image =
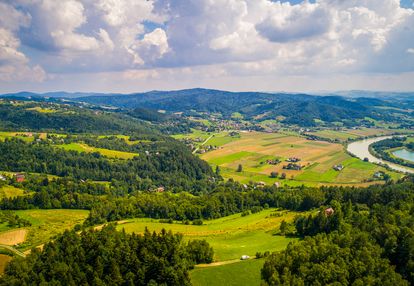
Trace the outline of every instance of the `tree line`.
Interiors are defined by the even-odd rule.
[[[294,245],[289,245],[286,251],[272,254],[266,261],[262,271],[262,277],[270,285],[306,285],[340,283],[337,285],[414,285],[414,219],[412,214],[414,207],[414,200],[412,179],[407,178],[405,182],[386,186],[373,186],[358,195],[333,197],[331,201],[325,203],[317,213],[306,216],[300,216],[295,219],[294,230],[290,235],[298,235],[304,238],[304,241]]]
[[[132,234],[116,231],[115,226],[109,225],[100,230],[87,230],[78,234],[74,231],[66,231],[50,242],[44,245],[43,250],[35,249],[25,258],[14,258],[6,268],[4,275],[0,279],[0,285],[137,285],[191,285],[188,270],[198,263],[208,263],[212,261],[214,252],[206,241],[196,240],[184,243],[182,235],[163,230],[159,233],[150,233],[147,228],[143,235]]]

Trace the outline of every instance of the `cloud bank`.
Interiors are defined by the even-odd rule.
[[[228,77],[237,81],[247,77],[258,78],[261,85],[250,89],[264,89],[272,87],[263,85],[263,78],[274,80],[289,77],[329,77],[336,73],[339,78],[361,75],[365,78],[387,75],[395,77],[401,74],[414,73],[414,10],[405,2],[403,6],[398,0],[328,0],[306,1],[296,4],[284,1],[256,0],[61,0],[3,0],[0,5],[0,80],[10,88],[21,83],[31,82],[36,86],[54,87],[58,82],[65,83],[64,77],[73,78],[81,74],[85,80],[101,77],[101,85],[109,74],[126,83],[156,78],[160,81],[172,79],[186,81],[188,86],[197,86],[197,81],[214,83],[214,79]]]

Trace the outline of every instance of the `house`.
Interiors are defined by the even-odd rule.
[[[288,162],[293,162],[293,163],[301,161],[301,159],[297,157],[291,157],[286,160]]]
[[[6,181],[6,178],[2,175],[0,175],[0,180],[2,181]]]
[[[339,171],[343,170],[344,166],[341,164],[337,164],[339,165],[334,165],[333,168],[335,171]]]
[[[14,177],[16,180],[16,182],[24,182],[25,180],[25,175],[21,173],[16,173],[14,176]]]
[[[161,186],[157,188],[156,191],[158,193],[163,193],[165,190],[166,189],[162,186]]]
[[[272,160],[270,159],[266,161],[266,163],[272,165],[276,165],[280,163],[281,161],[278,159],[274,159]]]
[[[275,186],[277,188],[281,187],[280,186],[280,183],[278,182],[276,182],[272,185]]]
[[[241,260],[246,260],[250,259],[250,256],[246,255],[242,255],[241,258]]]
[[[283,166],[283,169],[294,170],[301,170],[302,168],[302,166],[298,164],[293,163],[289,163],[288,165]]]
[[[384,174],[383,172],[379,171],[375,173],[374,173],[373,177],[379,179],[383,178]]]
[[[326,208],[324,212],[326,216],[330,216],[334,214],[334,209],[332,208]]]

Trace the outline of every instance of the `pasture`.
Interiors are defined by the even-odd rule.
[[[395,179],[401,176],[397,173],[388,171],[381,167],[352,157],[346,153],[342,145],[321,141],[312,141],[292,134],[252,132],[248,133],[242,133],[239,139],[224,145],[219,149],[204,154],[200,156],[214,167],[220,166],[222,176],[226,178],[232,178],[243,183],[256,182],[261,181],[267,184],[279,183],[293,186],[305,184],[314,186],[334,184],[339,185],[367,185],[373,182],[368,182],[376,171],[384,171],[388,173]],[[302,159],[297,163],[302,166],[302,170],[287,170],[282,167],[287,165],[286,158],[296,157]],[[267,164],[267,160],[278,159],[283,162],[276,165]],[[344,168],[340,171],[333,170],[333,165],[343,164]],[[279,178],[271,178],[271,171],[279,174]],[[237,172],[238,165],[242,165],[242,172]],[[280,179],[282,173],[286,173],[286,179]]]
[[[328,139],[332,140],[336,140],[340,142],[344,142],[348,140],[356,139],[365,137],[378,136],[389,135],[398,130],[393,130],[382,128],[368,128],[362,127],[364,128],[351,129],[335,130],[327,129],[319,130],[315,132],[309,132],[308,135],[315,135],[319,137]]]
[[[194,286],[219,286],[223,285],[234,286],[246,285],[253,286],[261,286],[261,269],[264,263],[265,259],[252,259],[245,261],[239,261],[234,263],[210,267],[197,267],[190,272],[191,281]]]
[[[0,141],[4,141],[7,138],[12,138],[12,137],[20,139],[27,142],[31,142],[34,141],[35,135],[39,135],[40,138],[46,138],[46,133],[41,133],[23,132],[14,132],[0,131]]]
[[[172,137],[178,140],[185,139],[192,139],[192,140],[196,139],[200,140],[200,142],[196,142],[196,145],[200,145],[203,143],[206,145],[211,145],[216,146],[218,147],[229,143],[237,140],[241,137],[239,135],[231,136],[229,131],[224,131],[216,133],[212,132],[207,132],[195,129],[192,129],[192,133],[184,134],[172,135]]]
[[[209,221],[205,221],[203,225],[186,225],[180,222],[176,222],[172,224],[166,223],[160,223],[159,220],[143,218],[127,220],[120,222],[117,227],[120,230],[124,229],[129,233],[143,233],[146,227],[151,231],[159,232],[163,229],[170,230],[176,233],[182,233],[186,239],[204,239],[209,242],[215,252],[215,261],[225,261],[239,258],[243,255],[255,256],[256,252],[276,251],[285,249],[289,242],[297,240],[296,238],[289,238],[273,234],[277,232],[282,221],[292,221],[298,213],[286,211],[279,211],[275,209],[267,209],[255,214],[244,216],[237,214]],[[276,213],[279,216],[271,216]]]
[[[131,159],[136,156],[140,156],[138,155],[140,154],[121,151],[106,149],[93,147],[82,143],[71,143],[69,144],[55,145],[56,147],[61,148],[68,151],[73,151],[90,153],[97,152],[104,156],[111,158],[124,159]]]
[[[82,224],[88,215],[89,212],[84,210],[75,210],[55,209],[50,210],[28,210],[14,211],[18,216],[31,222],[32,226],[24,228],[27,232],[26,238],[23,243],[20,244],[20,248],[24,250],[46,243],[54,236],[68,229],[72,229],[77,224]]]

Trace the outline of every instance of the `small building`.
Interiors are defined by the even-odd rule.
[[[301,170],[302,168],[302,166],[298,164],[293,163],[289,163],[288,165],[283,166],[283,169],[292,170]]]
[[[324,213],[325,213],[326,216],[330,216],[334,214],[334,209],[330,207],[330,208],[325,209]]]
[[[280,186],[280,182],[276,182],[272,185],[275,186],[277,188],[281,187]]]
[[[2,181],[6,181],[6,178],[2,175],[0,175],[0,180]]]
[[[375,173],[374,173],[373,177],[379,179],[383,178],[384,174],[383,172],[379,171]]]
[[[335,171],[339,171],[343,170],[344,166],[341,164],[337,164],[339,165],[334,165],[333,168]]]
[[[246,260],[250,259],[250,256],[246,255],[242,255],[241,258],[241,260]]]
[[[266,183],[262,181],[258,181],[260,182],[257,182],[257,186],[259,187],[263,187],[267,184]]]
[[[14,177],[16,180],[16,182],[24,182],[25,180],[25,175],[21,173],[16,173],[14,176]]]
[[[162,186],[161,186],[157,188],[156,191],[158,193],[163,193],[165,190],[166,189]]]
[[[288,162],[293,162],[293,163],[301,161],[301,159],[297,157],[291,157],[286,160]]]
[[[272,159],[274,160],[270,159],[266,161],[266,163],[272,165],[276,165],[280,163],[281,161],[278,159]]]

